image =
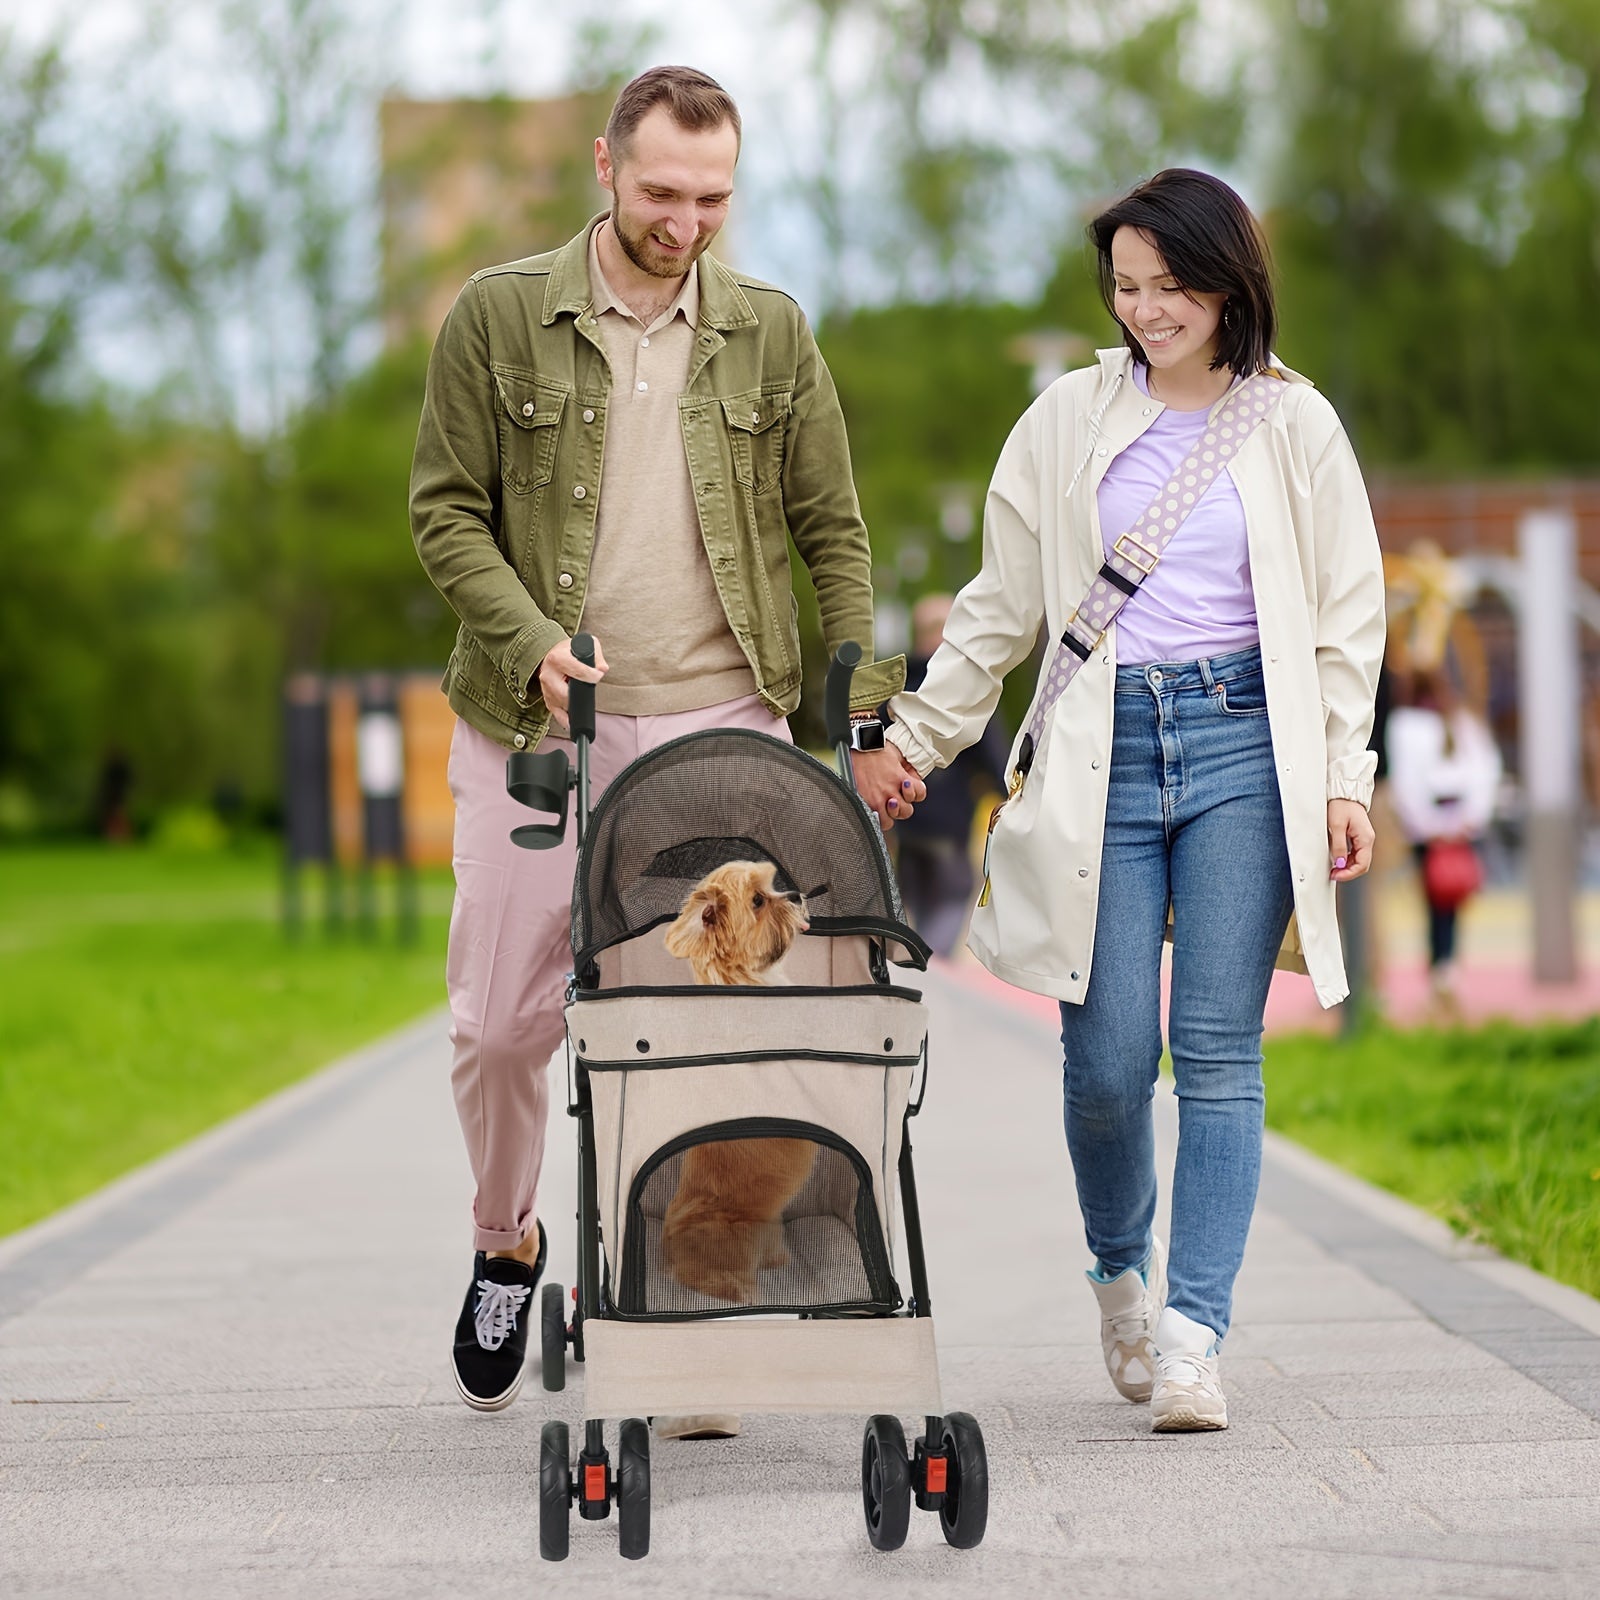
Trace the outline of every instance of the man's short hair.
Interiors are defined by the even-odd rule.
[[[621,91],[609,116],[604,135],[613,160],[620,162],[639,123],[656,105],[665,105],[677,126],[689,131],[709,131],[731,122],[737,140],[742,140],[741,118],[732,97],[708,75],[689,67],[668,65],[650,68],[629,82]]]

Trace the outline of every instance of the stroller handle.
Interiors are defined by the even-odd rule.
[[[595,687],[593,683],[572,679],[569,684],[568,728],[574,742],[592,740],[595,735]],[[572,638],[572,651],[577,660],[588,667],[595,664],[595,644],[592,636],[581,631]]]
[[[854,669],[862,658],[862,649],[856,642],[847,640],[840,645],[829,665],[826,678],[824,702],[824,717],[826,733],[830,745],[849,744],[850,732],[850,687]]]

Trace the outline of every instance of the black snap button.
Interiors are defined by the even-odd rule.
[[[884,1047],[885,1051],[890,1051],[893,1047],[893,1042],[892,1038],[886,1038],[884,1041]]]
[[[580,1051],[586,1051],[587,1047],[586,1040],[581,1038],[578,1042]]]
[[[636,1042],[636,1048],[641,1053],[648,1053],[650,1046],[648,1041],[641,1039]]]

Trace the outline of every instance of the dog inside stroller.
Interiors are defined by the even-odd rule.
[[[583,1445],[574,1462],[564,1421],[544,1424],[539,1477],[539,1544],[546,1560],[568,1555],[572,1514],[600,1521],[616,1506],[621,1554],[637,1559],[650,1545],[649,1417],[721,1412],[868,1413],[860,1475],[868,1538],[880,1550],[904,1543],[913,1505],[936,1513],[948,1543],[966,1549],[981,1541],[987,1520],[987,1466],[981,1429],[968,1413],[943,1411],[908,1132],[927,1081],[927,1015],[919,992],[894,981],[890,966],[923,969],[928,949],[904,921],[881,831],[853,788],[848,757],[848,679],[860,651],[845,645],[829,669],[825,711],[839,771],[766,734],[732,729],[689,735],[647,753],[618,775],[590,814],[586,757],[594,726],[592,686],[572,684],[576,771],[562,752],[510,756],[506,781],[514,796],[558,820],[517,829],[514,839],[535,848],[560,838],[574,789],[579,851],[572,910],[573,971],[566,1008],[569,1109],[579,1131],[578,1276],[570,1317],[562,1285],[547,1283],[540,1306],[544,1387],[563,1390],[568,1354],[585,1368]],[[804,899],[807,926],[784,958],[780,981],[751,985],[698,984],[688,961],[669,953],[664,934],[706,875],[733,862],[757,863],[776,894]],[[766,1173],[765,1212],[720,1209],[706,1172]],[[909,1451],[899,1414],[927,1419]],[[615,1459],[606,1447],[606,1422],[621,1421]],[[904,1229],[904,1263],[896,1260],[896,1203]]]

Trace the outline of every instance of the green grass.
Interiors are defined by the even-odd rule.
[[[1600,1017],[1578,1023],[1519,1028],[1506,1024],[1441,1033],[1373,1029],[1348,1042],[1307,1036],[1270,1040],[1266,1049],[1268,1124],[1324,1156],[1432,1211],[1461,1232],[1483,1239],[1504,1253],[1591,1294],[1600,1295]]]
[[[0,1236],[53,1211],[444,999],[443,956],[449,897],[447,873],[424,878],[420,938],[407,948],[394,939],[391,895],[380,894],[377,938],[331,937],[315,923],[294,943],[279,926],[279,860],[269,849],[186,857],[141,849],[63,847],[0,850]]]

